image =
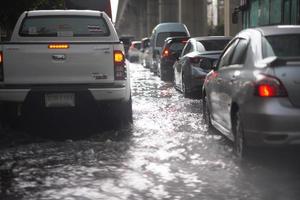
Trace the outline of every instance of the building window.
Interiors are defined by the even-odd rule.
[[[260,10],[259,5],[259,0],[254,0],[251,5],[250,12],[250,26],[253,27],[258,26],[258,19],[260,12],[261,14]]]
[[[291,9],[290,5],[291,7],[290,2],[291,4],[290,0],[284,0],[283,4],[284,8],[282,9],[284,9],[283,22],[285,24],[290,24],[291,22]]]
[[[274,0],[270,1],[270,24],[279,24],[283,21],[281,19],[282,13],[282,0]]]

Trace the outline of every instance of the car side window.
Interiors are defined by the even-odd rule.
[[[185,55],[190,52],[191,48],[192,50],[192,45],[189,41],[188,45],[187,43],[185,47],[183,50],[181,57]]]
[[[231,63],[232,56],[236,46],[238,42],[238,39],[235,40],[230,43],[230,44],[225,50],[221,57],[219,62],[218,67],[220,69],[227,66]]]
[[[246,56],[246,55],[248,44],[249,43],[248,40],[244,39],[240,38],[242,39],[239,39],[238,43],[233,53],[232,59],[230,63],[230,65],[240,64],[244,64]]]

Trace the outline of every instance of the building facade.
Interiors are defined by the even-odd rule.
[[[243,28],[253,27],[260,26],[268,25],[289,24],[300,24],[300,19],[299,17],[300,13],[299,4],[299,0],[241,0],[240,4],[239,9],[242,13]]]

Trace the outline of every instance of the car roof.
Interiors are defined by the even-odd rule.
[[[132,41],[131,43],[134,44],[138,44],[142,42],[140,41]]]
[[[32,11],[27,11],[27,16],[37,16],[54,15],[52,16],[61,15],[76,15],[93,16],[99,16],[106,13],[103,12],[94,10],[34,10]]]
[[[232,38],[233,37],[225,36],[206,36],[202,37],[196,37],[190,38],[198,41],[203,40],[201,41],[206,40],[231,40]]]
[[[266,26],[254,28],[254,29],[259,31],[263,36],[278,35],[291,34],[300,33],[300,25],[278,25],[274,26]]]
[[[185,36],[178,36],[174,37],[169,37],[164,40],[169,42],[170,41],[181,41],[183,39],[188,39],[191,37]]]
[[[184,32],[188,32],[187,28],[186,27],[183,23],[173,22],[170,22],[166,23],[161,23],[157,25],[154,29],[155,31],[160,32],[172,32],[177,31]]]

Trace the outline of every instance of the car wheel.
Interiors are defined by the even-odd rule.
[[[129,100],[129,101],[123,104],[121,110],[121,121],[125,123],[131,123],[133,122],[133,118],[132,114],[133,116],[132,107],[132,101],[131,96]]]
[[[160,77],[162,81],[166,81],[167,79],[167,74],[162,72],[160,69]]]
[[[209,106],[208,100],[207,96],[205,96],[202,101],[203,103],[203,119],[204,121],[208,126],[210,128],[212,127],[211,120],[211,116]]]
[[[249,154],[249,148],[246,143],[244,136],[244,130],[243,126],[239,112],[237,112],[235,116],[234,122],[233,124],[234,142],[233,144],[234,150],[235,155],[240,159],[242,159],[246,158]]]
[[[183,96],[186,98],[190,97],[190,93],[189,93],[186,85],[184,73],[182,76],[182,85],[181,85]]]

